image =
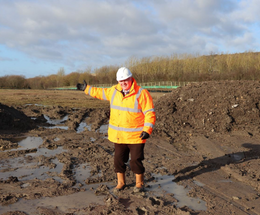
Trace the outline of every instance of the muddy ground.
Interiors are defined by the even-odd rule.
[[[113,167],[113,159],[114,147],[107,139],[107,127],[109,116],[109,104],[105,103],[102,108],[74,108],[66,106],[41,105],[40,100],[35,104],[8,106],[0,102],[0,210],[1,214],[135,214],[177,214],[181,215],[196,214],[260,214],[260,167],[259,161],[260,151],[260,135],[259,130],[260,124],[260,82],[248,81],[224,81],[218,82],[193,83],[177,89],[154,100],[157,119],[153,134],[146,144],[145,149],[145,192],[133,193],[135,178],[129,167],[126,176],[127,188],[119,193],[112,192],[117,182]]]

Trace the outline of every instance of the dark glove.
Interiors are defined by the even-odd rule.
[[[84,79],[83,84],[78,83],[76,86],[77,88],[77,90],[81,90],[84,91],[86,89],[87,85],[86,81]]]
[[[139,136],[142,140],[147,139],[148,139],[150,135],[146,132],[144,131],[143,130],[140,136]]]

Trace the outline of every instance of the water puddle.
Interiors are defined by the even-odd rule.
[[[31,200],[26,200],[22,199],[15,203],[7,206],[3,206],[1,209],[1,213],[5,213],[9,211],[22,211],[28,214],[38,214],[36,210],[37,207],[45,207],[50,209],[54,209],[56,208],[61,211],[65,213],[66,213],[76,208],[81,209],[85,208],[88,205],[92,203],[101,204],[99,205],[104,205],[104,196],[98,196],[93,193],[95,192],[83,191],[85,192],[81,192],[65,196],[51,197],[47,197],[39,199]]]
[[[43,143],[43,139],[40,137],[21,137],[17,138],[13,138],[9,140],[12,142],[18,142],[19,148],[17,149],[13,149],[7,151],[12,151],[21,150],[37,148]]]
[[[23,106],[34,106],[32,105],[42,107],[47,107],[47,105],[37,104],[26,104]]]
[[[197,185],[201,187],[202,187],[206,184],[200,183],[202,182],[196,181],[194,180],[193,182]]]
[[[38,156],[42,155],[47,156],[53,156],[57,154],[59,154],[63,152],[65,152],[68,150],[64,150],[63,147],[58,147],[55,149],[39,148],[39,146],[43,143],[43,139],[40,137],[28,137],[24,138],[14,138],[10,141],[19,141],[18,144],[19,148],[15,149],[7,150],[9,151],[13,151],[29,149],[37,148],[37,151],[35,152],[26,154],[25,156]],[[57,141],[60,139],[54,139]]]
[[[74,176],[77,181],[78,182],[82,184],[85,184],[84,181],[91,176],[90,169],[90,167],[85,164],[82,164],[78,166],[79,167],[74,168]]]
[[[46,157],[50,157],[68,151],[63,149],[63,147],[58,147],[54,149],[40,148],[38,147],[43,143],[43,139],[40,137],[28,137],[24,138],[15,138],[11,141],[18,141],[18,148],[9,150],[7,151],[17,151],[21,150],[37,148],[36,152],[26,154],[21,157],[12,158],[0,161],[1,167],[0,165],[1,179],[5,180],[12,176],[19,178],[19,180],[30,180],[36,178],[44,180],[51,177],[49,175],[53,175],[55,180],[62,182],[61,178],[55,176],[59,174],[62,170],[63,164],[59,162],[57,158],[51,160],[50,162],[54,164],[55,168],[51,168],[44,166],[33,159],[38,156],[44,155]]]
[[[40,148],[39,149],[38,147],[37,152],[33,153],[29,153],[25,156],[31,156],[35,157],[38,156],[43,155],[47,157],[54,156],[57,154],[59,154],[63,152],[67,152],[67,150],[63,149],[64,148],[60,146],[54,149]]]
[[[85,122],[87,118],[87,116],[79,125],[77,129],[77,133],[81,133],[82,132],[86,129],[89,131],[91,131],[91,124],[89,125]]]
[[[77,166],[73,169],[75,179],[77,179],[75,180],[83,186],[81,187],[86,187],[85,181],[87,178],[91,178],[91,167],[89,165],[85,164],[79,164],[81,165]],[[99,173],[95,175],[95,179],[96,177],[100,177],[102,176],[102,172],[99,172]]]
[[[108,126],[110,125],[106,124],[107,125],[103,125],[98,129],[95,131],[98,132],[102,134],[107,134],[108,130]]]
[[[44,126],[42,127],[50,129],[54,129],[58,128],[59,129],[67,130],[70,128],[67,126],[62,126],[62,124],[66,122],[68,119],[68,115],[65,116],[61,119],[52,119],[50,118],[46,115],[44,115],[44,117],[47,121],[48,124],[53,125],[55,126]]]
[[[53,129],[57,129],[55,128],[66,130],[70,129],[67,127],[69,126],[43,126],[44,128]]]
[[[44,117],[47,121],[47,123],[54,125],[62,124],[63,123],[68,120],[68,115],[65,116],[61,119],[51,119],[46,115],[44,115]]]
[[[21,181],[31,180],[36,178],[42,180],[44,180],[51,177],[52,174],[55,173],[54,175],[58,175],[62,170],[63,164],[58,161],[58,159],[55,159],[51,162],[56,165],[55,168],[51,168],[44,166],[40,166],[36,163],[35,162],[31,163],[27,163],[24,158],[13,158],[6,166],[5,164],[1,165],[0,171],[1,173],[1,179],[3,180],[7,180],[10,176],[16,177]],[[52,176],[52,178],[60,182],[64,181],[61,178],[56,176]]]
[[[233,160],[237,162],[244,159],[245,157],[244,153],[242,152],[237,152],[239,153],[235,153],[230,155]]]
[[[91,131],[91,124],[87,124],[86,121],[86,119],[89,117],[86,117],[79,125],[77,129],[76,128],[77,133],[81,133],[82,132],[86,129],[89,131]],[[99,129],[96,130],[96,132],[98,132],[102,134],[107,134],[108,130],[108,124],[104,124],[106,125],[101,125]]]
[[[166,193],[173,193],[175,198],[178,200],[177,206],[180,207],[186,206],[194,210],[207,210],[206,204],[207,203],[202,200],[198,198],[193,198],[188,196],[188,189],[185,189],[183,186],[179,185],[172,181],[174,178],[174,176],[172,176],[164,175],[164,176],[158,175],[153,176],[155,177],[157,181],[148,183],[148,184],[152,187],[148,189],[152,191],[156,194],[160,195],[163,189]]]
[[[95,138],[91,137],[90,136],[90,141],[93,142],[97,141],[96,140]]]

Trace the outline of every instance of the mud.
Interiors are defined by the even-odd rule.
[[[196,214],[259,214],[260,181],[259,160],[260,153],[259,136],[260,112],[259,108],[260,94],[260,83],[252,81],[225,81],[217,82],[193,83],[175,90],[154,101],[157,119],[153,134],[146,144],[145,149],[145,192],[133,193],[135,177],[128,166],[126,174],[127,187],[122,191],[114,194],[113,189],[116,185],[116,177],[113,166],[113,158],[114,148],[113,143],[108,141],[106,131],[109,118],[109,104],[101,108],[72,108],[61,106],[44,106],[40,104],[34,104],[12,107],[0,104],[0,210],[1,214],[139,214],[177,214],[181,215]]]

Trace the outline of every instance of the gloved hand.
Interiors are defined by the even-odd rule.
[[[144,131],[143,130],[140,136],[139,136],[142,140],[147,139],[148,139],[150,135],[146,132]]]
[[[76,86],[77,88],[77,90],[81,90],[84,91],[86,89],[87,85],[86,81],[84,79],[83,84],[78,83]]]

